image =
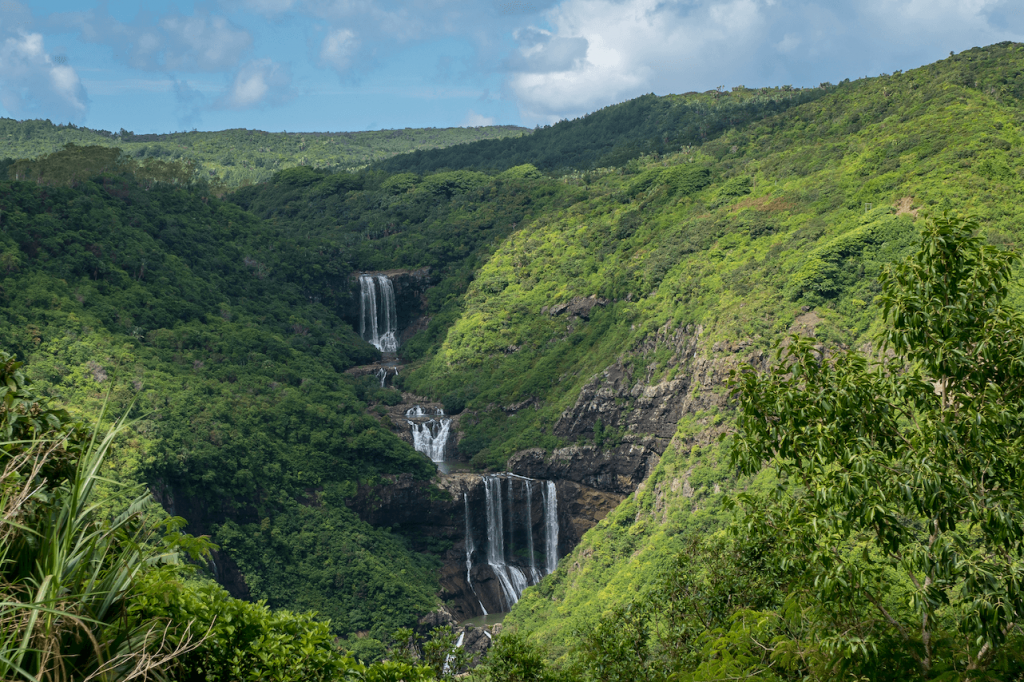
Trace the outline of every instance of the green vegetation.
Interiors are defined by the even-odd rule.
[[[111,478],[148,483],[200,524],[190,531],[210,534],[246,574],[251,594],[273,606],[320,612],[339,636],[367,630],[378,640],[397,627],[409,625],[436,604],[436,559],[412,552],[404,538],[363,523],[343,502],[362,483],[399,471],[429,478],[434,467],[371,418],[344,369],[380,356],[357,337],[337,313],[348,299],[348,270],[328,247],[283,241],[273,227],[195,187],[137,181],[134,177],[109,173],[69,188],[18,182],[0,183],[0,239],[3,268],[0,344],[30,362],[40,390],[84,417],[94,418],[110,386],[111,411],[124,412],[132,402],[145,415],[110,458]]]
[[[734,379],[740,418],[731,457],[743,475],[758,475],[767,462],[780,484],[767,497],[741,496],[746,523],[773,535],[780,564],[795,573],[788,597],[818,623],[804,648],[820,648],[822,656],[874,679],[922,679],[948,671],[970,676],[992,668],[1019,674],[1020,618],[1024,613],[1024,598],[1017,575],[1024,553],[1024,501],[1021,436],[1024,315],[1004,304],[1017,256],[983,245],[973,223],[942,218],[926,229],[919,253],[883,274],[880,301],[887,325],[870,358],[850,349],[825,360],[810,340],[798,338],[780,353],[774,368],[760,377],[748,367]]]
[[[433,128],[337,133],[270,133],[256,130],[236,129],[214,132],[185,132],[162,134],[137,134],[124,130],[114,133],[39,120],[18,121],[0,118],[0,158],[24,159],[37,157],[58,151],[66,145],[115,147],[136,160],[177,161],[194,164],[208,180],[220,182],[230,187],[266,181],[278,170],[296,166],[338,170],[355,168],[399,154],[421,149],[432,149],[490,139],[522,136],[530,131],[516,126],[491,126],[475,128]]]
[[[686,147],[703,145],[728,130],[774,115],[791,107],[815,100],[835,86],[823,84],[817,89],[783,88],[735,88],[730,93],[719,90],[661,97],[651,94],[605,108],[577,119],[539,128],[530,136],[505,139],[497,138],[465,144],[449,149],[422,150],[378,162],[375,166],[393,173],[402,172],[430,173],[443,169],[504,170],[529,163],[544,171],[580,171],[621,166],[640,156],[676,152]]]
[[[387,663],[366,667],[335,649],[327,624],[313,620],[312,614],[271,613],[264,605],[232,600],[220,587],[192,578],[194,570],[182,561],[209,558],[209,542],[177,533],[184,521],[166,518],[151,497],[138,486],[127,486],[135,501],[114,513],[102,500],[98,489],[111,483],[100,476],[105,460],[126,430],[123,418],[104,434],[75,421],[67,411],[53,408],[37,397],[16,360],[0,352],[0,397],[3,407],[0,424],[0,666],[3,679],[40,680],[90,679],[121,680],[143,678],[202,680],[341,680],[377,682],[400,679],[415,682],[432,678],[431,670],[409,664]]]

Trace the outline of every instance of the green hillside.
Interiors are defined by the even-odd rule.
[[[700,328],[697,359],[709,361],[718,376],[694,375],[690,395],[724,391],[723,374],[754,350],[766,351],[786,330],[813,331],[822,342],[858,348],[880,316],[874,302],[881,266],[906,254],[916,243],[919,220],[948,211],[976,216],[991,243],[1016,247],[1021,239],[1024,50],[1014,44],[972,51],[915,71],[843,85],[830,95],[744,129],[732,131],[691,153],[637,163],[594,182],[586,208],[569,210],[516,233],[483,268],[467,295],[467,313],[455,324],[439,354],[411,380],[414,386],[486,386],[470,405],[503,404],[540,391],[545,403],[530,428],[547,433],[586,382],[615,360],[625,365],[640,386],[681,376],[696,368],[672,348],[672,330]],[[767,481],[737,479],[715,438],[728,414],[713,408],[686,416],[652,477],[592,532],[540,588],[529,590],[508,619],[566,664],[587,660],[596,644],[581,633],[599,632],[601,620],[630,618],[615,610],[648,596],[663,604],[667,580],[712,561],[707,552],[735,552],[732,562],[748,561],[739,550],[700,546],[731,517],[720,504],[738,488],[761,489]],[[614,301],[586,322],[543,316],[541,306],[595,294]],[[660,629],[655,618],[641,625],[637,641],[651,645],[651,666],[674,656],[676,631]],[[493,411],[494,428],[514,432],[489,446],[495,462],[524,444],[516,439],[523,428]],[[781,607],[762,596],[748,608]],[[523,349],[510,357],[500,351],[511,344]],[[706,183],[693,167],[709,173]]]
[[[609,455],[654,438],[624,425],[658,387],[679,396],[683,414],[651,476],[575,548],[540,586],[528,589],[506,620],[508,649],[492,655],[488,680],[514,679],[501,662],[539,650],[547,659],[534,679],[625,680],[776,679],[924,679],[964,673],[972,645],[943,629],[934,671],[920,675],[907,649],[928,644],[896,636],[885,621],[784,600],[797,577],[792,560],[780,563],[773,535],[731,524],[736,492],[771,492],[775,482],[768,471],[740,477],[719,437],[736,423],[725,380],[744,361],[767,367],[766,354],[788,331],[810,334],[829,349],[862,348],[879,326],[882,270],[918,248],[922,227],[945,213],[974,216],[987,243],[1014,248],[1021,244],[1024,179],[1024,46],[1008,43],[967,52],[916,70],[810,90],[751,91],[635,100],[525,137],[407,155],[355,172],[303,163],[220,198],[182,166],[119,158],[104,148],[72,147],[35,162],[3,165],[14,176],[32,171],[39,182],[0,182],[0,346],[25,360],[39,390],[81,416],[95,416],[109,387],[114,410],[142,417],[111,453],[112,478],[149,484],[167,508],[190,505],[255,597],[275,608],[316,609],[346,645],[379,657],[389,634],[436,607],[439,558],[449,547],[362,522],[345,504],[360,484],[384,486],[400,473],[427,480],[434,467],[385,428],[385,407],[401,402],[398,388],[437,400],[461,415],[459,449],[474,471],[502,471],[517,451],[582,444]],[[408,365],[389,388],[344,372],[381,356],[354,333],[353,272],[430,267],[423,309],[430,323],[400,350]],[[565,428],[586,388],[606,416],[574,430]],[[986,665],[998,679],[1022,673],[1012,628],[1009,647]],[[900,618],[909,618],[908,585],[895,581],[885,604]],[[863,636],[858,651],[834,648],[849,631]],[[192,134],[190,150],[227,133]],[[941,614],[958,624],[960,605]]]
[[[403,172],[429,173],[442,169],[502,170],[529,163],[544,171],[580,171],[619,166],[644,154],[663,154],[706,143],[730,129],[745,125],[821,97],[836,86],[824,82],[820,87],[811,89],[785,87],[746,88],[741,86],[729,92],[720,90],[659,97],[652,94],[607,107],[577,119],[539,128],[530,136],[488,139],[459,146],[453,149],[420,150],[378,162],[375,166],[392,173]]]
[[[27,361],[38,390],[70,407],[79,418],[94,419],[109,390],[110,410],[115,416],[130,408],[141,419],[111,460],[117,480],[148,482],[170,508],[206,518],[205,527],[189,529],[209,534],[245,574],[251,593],[275,606],[315,610],[331,620],[336,635],[371,629],[378,638],[435,607],[435,560],[412,551],[403,539],[364,524],[342,502],[359,481],[401,471],[428,478],[433,467],[366,413],[367,392],[342,375],[348,367],[380,356],[339,317],[337,297],[346,294],[349,270],[333,250],[316,240],[289,245],[272,226],[197,188],[139,182],[131,176],[107,175],[71,188],[10,181],[0,184],[2,287],[0,345]],[[359,594],[334,589],[340,581],[357,586]]]
[[[515,126],[490,126],[474,128],[431,128],[340,133],[270,133],[256,130],[236,129],[213,132],[196,131],[164,134],[138,134],[123,130],[116,133],[37,120],[0,119],[0,158],[33,158],[59,150],[66,144],[116,146],[136,160],[155,159],[166,161],[194,161],[208,179],[218,178],[229,187],[266,181],[278,170],[296,166],[338,170],[357,168],[398,154],[504,137],[518,137],[528,133],[528,129]]]

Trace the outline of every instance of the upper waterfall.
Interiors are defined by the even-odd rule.
[[[383,353],[397,353],[397,310],[393,285],[389,278],[382,274],[372,275],[364,274],[359,276],[360,290],[360,336]]]

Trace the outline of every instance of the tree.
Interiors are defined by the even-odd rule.
[[[785,561],[801,569],[790,593],[790,607],[822,619],[828,631],[818,633],[817,649],[829,655],[828,664],[862,669],[875,678],[950,674],[976,680],[986,670],[1013,665],[1007,641],[1019,638],[1024,599],[1024,317],[1005,303],[1017,256],[982,243],[975,223],[946,216],[926,227],[919,252],[884,272],[880,300],[886,325],[870,358],[854,350],[829,352],[805,338],[793,337],[778,348],[774,367],[761,375],[748,365],[730,380],[740,413],[730,456],[744,474],[757,474],[766,464],[777,476],[777,486],[767,497],[740,495],[747,523],[767,528],[778,537]]]

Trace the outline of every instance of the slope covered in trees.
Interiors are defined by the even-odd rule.
[[[400,472],[428,478],[433,467],[366,413],[366,391],[343,376],[345,368],[380,356],[339,317],[336,298],[347,291],[348,270],[324,244],[286,244],[271,226],[197,188],[141,182],[134,176],[108,173],[70,188],[15,181],[0,183],[0,250],[3,270],[0,345],[28,361],[39,390],[91,419],[109,389],[115,415],[133,404],[142,417],[111,459],[114,477],[149,483],[169,509],[191,505],[206,510],[207,526],[189,531],[208,533],[246,577],[251,594],[276,606],[319,611],[340,635],[371,629],[378,638],[435,606],[434,561],[410,550],[404,539],[361,522],[342,502],[358,481]]]
[[[829,83],[814,89],[774,88],[749,89],[741,86],[732,90],[659,97],[651,94],[608,107],[580,118],[536,129],[532,135],[510,139],[494,139],[462,144],[450,149],[424,150],[398,156],[374,165],[389,172],[427,173],[446,169],[502,170],[528,163],[548,172],[583,171],[606,167],[616,167],[642,155],[672,153],[686,147],[704,144],[732,128],[742,126],[816,99],[834,87]]]

